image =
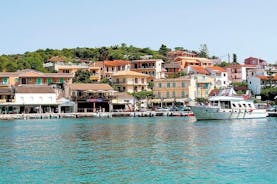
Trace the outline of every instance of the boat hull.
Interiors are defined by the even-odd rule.
[[[268,116],[268,113],[263,109],[256,109],[252,110],[242,109],[223,109],[211,107],[201,106],[191,106],[191,109],[194,114],[195,118],[198,120],[219,120],[238,119],[251,119],[264,118]]]

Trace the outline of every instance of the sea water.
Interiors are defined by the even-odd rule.
[[[0,122],[0,183],[237,183],[277,183],[277,118],[272,118],[249,120],[209,121],[198,121],[185,117],[145,117],[141,118],[116,118],[98,119],[94,118],[80,119],[19,120]]]

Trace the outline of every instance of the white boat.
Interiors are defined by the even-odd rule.
[[[253,101],[251,100],[246,99],[245,96],[234,96],[230,94],[235,92],[233,91],[230,93],[222,92],[217,96],[210,97],[208,100],[208,104],[204,105],[199,105],[191,106],[191,110],[194,114],[197,120],[212,120],[233,119],[245,119],[264,118],[268,116],[266,109],[257,109],[255,106]]]

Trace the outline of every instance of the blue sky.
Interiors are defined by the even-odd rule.
[[[162,43],[171,48],[178,46],[182,46],[190,50],[199,50],[200,44],[207,44],[210,54],[219,56],[223,59],[227,59],[227,54],[236,53],[240,62],[245,58],[249,56],[259,57],[273,63],[277,60],[277,53],[275,47],[277,43],[277,1],[271,0],[195,0],[188,1],[184,0],[62,0],[10,0],[1,2],[0,17],[0,54],[7,54],[22,53],[39,49],[52,48],[59,49],[63,48],[107,46],[124,43],[140,47],[149,47],[153,49],[158,49]]]

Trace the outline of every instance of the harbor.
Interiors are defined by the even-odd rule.
[[[145,117],[166,116],[193,116],[193,113],[191,112],[165,111],[167,112],[148,111],[144,111],[146,112],[87,112],[67,113],[39,113],[19,114],[1,114],[0,116],[0,120],[4,120],[23,119],[25,120],[30,119],[51,119],[70,118],[83,118],[87,117],[98,118],[109,117],[107,118],[116,117]]]

